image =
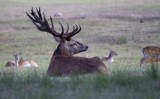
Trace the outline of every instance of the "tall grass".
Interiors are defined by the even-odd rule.
[[[159,81],[151,78],[146,75],[133,74],[129,72],[124,71],[120,71],[116,73],[112,74],[108,76],[100,74],[75,75],[71,76],[59,77],[49,77],[45,72],[47,71],[41,71],[38,69],[25,69],[19,68],[21,69],[14,69],[14,67],[11,71],[11,69],[3,69],[0,73],[0,98],[3,99],[36,99],[34,98],[43,99],[48,99],[53,98],[64,99],[86,99],[90,98],[95,99],[99,98],[100,99],[108,98],[109,99],[116,99],[114,98],[122,99],[126,98],[133,99],[136,97],[138,98],[149,99],[151,98],[158,99],[159,95],[158,93],[160,90]]]
[[[159,71],[158,67],[159,67],[157,62],[155,63],[151,63],[151,66],[147,69],[147,73],[150,78],[156,80],[160,79],[159,78]]]

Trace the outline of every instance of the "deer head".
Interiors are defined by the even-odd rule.
[[[17,53],[12,53],[15,59],[15,65],[18,66],[19,64],[19,63],[21,52]]]
[[[61,31],[62,29],[61,33],[58,33],[54,28],[54,26],[52,18],[50,16],[51,23],[51,27],[49,24],[46,18],[44,13],[43,12],[43,16],[42,16],[40,8],[38,9],[37,10],[37,14],[33,11],[33,7],[31,10],[31,15],[27,13],[26,13],[29,18],[30,18],[33,23],[37,28],[37,29],[41,31],[50,33],[54,37],[57,42],[59,42],[59,44],[54,54],[66,55],[71,56],[78,53],[85,51],[88,49],[88,46],[77,41],[71,38],[75,35],[78,34],[81,30],[81,26],[75,25],[74,27],[73,25],[73,30],[69,32],[69,26],[67,23],[67,29],[65,32],[64,29],[63,25],[59,22],[59,23],[61,27]]]

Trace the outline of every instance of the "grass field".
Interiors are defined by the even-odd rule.
[[[77,0],[56,0],[37,0],[33,1],[23,0],[1,0],[0,7],[0,83],[0,99],[159,99],[160,89],[160,72],[158,68],[158,74],[154,74],[154,70],[150,64],[143,64],[142,68],[138,65],[142,56],[142,48],[146,46],[160,46],[160,0],[140,0],[136,1],[126,0]],[[88,55],[89,57],[98,56],[103,57],[101,56],[108,55],[107,47],[115,50],[118,54],[114,63],[104,62],[112,72],[111,75],[107,76],[99,74],[79,75],[64,77],[55,77],[49,78],[46,73],[50,59],[57,45],[57,44],[49,34],[41,32],[39,32],[26,15],[26,12],[30,12],[31,7],[40,7],[45,12],[47,17],[52,16],[57,12],[61,12],[64,16],[59,19],[54,19],[57,29],[61,29],[58,25],[58,21],[64,24],[68,23],[71,25],[78,24],[82,26],[82,31],[73,38],[88,45],[89,49],[85,52],[79,54],[76,56],[84,56]],[[39,68],[8,68],[4,67],[6,62],[14,59],[12,55],[13,52],[22,52],[22,57],[25,59],[30,59],[35,61],[39,64]],[[141,20],[145,21],[142,23],[139,21]]]

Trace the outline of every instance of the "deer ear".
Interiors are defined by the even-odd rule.
[[[55,38],[56,42],[60,43],[61,39],[59,37],[55,37],[54,35],[54,40]]]

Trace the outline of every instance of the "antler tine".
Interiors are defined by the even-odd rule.
[[[36,24],[37,21],[26,12],[27,16],[31,19],[32,22],[38,29],[39,27],[40,26]]]
[[[69,24],[67,24],[67,29],[65,33],[65,34],[68,33],[69,29]]]
[[[44,12],[43,11],[43,15],[42,15],[40,7],[38,8],[40,9],[36,8],[37,12],[37,15],[34,11],[32,7],[31,9],[31,13],[29,15],[26,11],[27,16],[30,18],[33,23],[37,28],[37,29],[41,31],[48,32],[54,36],[59,37],[59,33],[57,33],[54,29],[54,27],[52,17],[50,17],[52,27],[51,28],[45,16]]]
[[[59,22],[60,25],[62,30],[61,33],[58,33],[54,28],[54,26],[53,21],[51,15],[50,17],[51,23],[50,21],[51,25],[51,27],[47,20],[45,16],[45,15],[44,11],[42,14],[40,7],[38,8],[36,8],[36,12],[37,10],[36,14],[33,9],[34,8],[31,8],[31,12],[29,15],[26,11],[27,16],[30,18],[33,23],[37,28],[39,30],[44,32],[48,32],[54,36],[56,37],[60,37],[61,38],[70,40],[72,36],[73,36],[81,31],[81,29],[80,25],[78,26],[79,25],[75,25],[74,24],[73,29],[70,33],[69,30],[69,24],[67,24],[67,29],[68,30],[64,31],[64,25],[63,27],[62,23]]]
[[[79,24],[79,30],[77,25],[76,24],[77,28],[76,34],[77,32],[78,34],[81,30],[81,26]]]
[[[40,19],[42,19],[41,10],[39,6],[39,9],[36,8],[38,14]]]
[[[35,18],[34,21],[38,23],[38,21],[41,21],[39,17],[37,16],[33,10],[33,7],[31,10],[31,15]]]
[[[69,33],[68,34],[68,38],[70,38],[75,35],[81,31],[81,27],[80,24],[78,28],[78,26],[77,24],[75,29],[75,26],[73,26],[73,31]]]
[[[59,21],[60,27],[61,25],[62,30],[61,34],[63,35],[64,34],[64,30],[63,26]]]
[[[50,17],[51,23],[52,29],[51,27],[52,31],[54,31],[57,35],[57,37],[59,33],[55,31],[54,26],[53,20],[51,16]]]
[[[44,31],[52,33],[51,32],[51,30],[48,22],[45,16],[45,15],[44,11],[43,14],[44,24],[42,24],[46,26],[44,30]]]
[[[37,23],[42,24],[43,22],[42,19],[40,20],[39,17],[35,14],[35,12],[33,11],[33,8],[31,9],[31,15],[28,14],[26,11],[27,16],[30,18],[33,23],[39,29],[39,25]],[[33,15],[31,16],[31,15]],[[33,16],[33,17],[32,17]]]
[[[54,26],[53,21],[51,16],[50,15],[51,25],[53,30],[54,30]]]

